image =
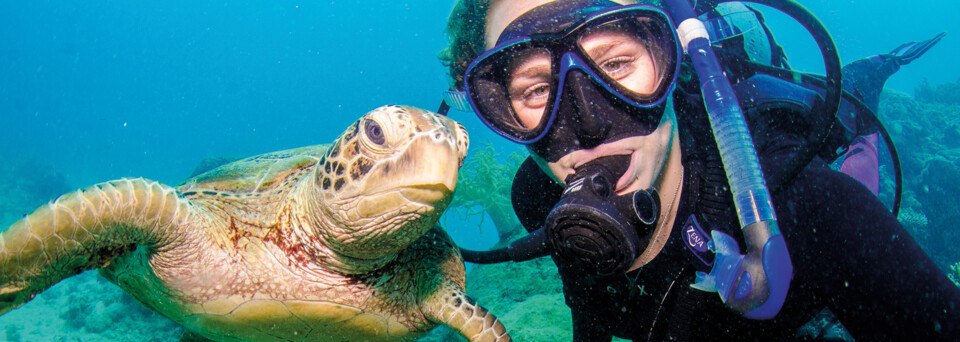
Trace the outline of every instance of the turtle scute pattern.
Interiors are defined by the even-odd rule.
[[[147,307],[186,327],[192,337],[221,341],[404,341],[415,339],[440,324],[447,325],[472,341],[510,341],[505,329],[495,317],[464,294],[464,263],[451,238],[435,224],[450,200],[469,144],[465,129],[453,120],[412,107],[385,106],[365,114],[330,145],[309,146],[246,158],[199,175],[175,188],[145,179],[123,179],[102,183],[59,197],[0,233],[0,315],[21,305],[56,282],[88,269],[98,268],[101,274]]]

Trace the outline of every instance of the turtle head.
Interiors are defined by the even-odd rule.
[[[468,147],[468,136],[463,126],[449,118],[416,108],[399,106],[384,106],[367,113],[341,135],[323,158],[316,173],[319,207],[325,220],[317,226],[318,234],[332,250],[347,257],[371,261],[392,257],[432,228],[450,201],[456,186],[458,170],[463,163]]]

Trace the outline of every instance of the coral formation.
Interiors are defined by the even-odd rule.
[[[515,341],[572,341],[572,320],[569,309],[565,305],[560,278],[556,266],[548,256],[524,262],[508,262],[499,264],[479,265],[467,275],[467,293],[496,315],[503,323]],[[430,334],[419,342],[448,341],[464,341],[447,329],[436,329]],[[497,245],[506,244],[527,234],[520,229]]]
[[[5,338],[0,340],[17,341],[11,337],[18,337],[23,341],[120,341],[124,342],[167,341],[178,341],[184,329],[167,319],[148,310],[94,272],[89,271],[61,282],[40,294],[32,301],[23,306],[0,317],[0,326],[6,326]]]
[[[960,203],[954,200],[955,194],[960,193],[960,105],[960,83],[952,83],[933,87],[925,83],[917,88],[916,99],[906,94],[888,89],[881,94],[879,116],[890,132],[900,155],[904,177],[903,208],[898,218],[943,270],[947,270],[951,263],[960,259],[960,251],[950,244],[960,241],[960,232],[950,226],[960,221]]]
[[[562,286],[556,266],[548,256],[521,263],[511,262],[487,265],[478,265],[467,275],[467,293],[496,315],[504,324],[515,341],[568,341],[572,339],[572,326],[570,312],[563,301]],[[498,154],[491,144],[486,144],[472,151],[460,171],[456,195],[446,215],[456,212],[466,215],[490,215],[501,239],[494,247],[501,247],[525,235],[526,231],[521,227],[512,208],[510,193],[513,175],[526,156],[525,152],[513,151],[506,158],[506,162],[498,160]],[[442,326],[418,341],[424,342],[439,341],[462,341],[456,334]]]
[[[806,324],[799,329],[796,335],[796,340],[812,340],[835,341],[854,341],[853,337],[846,330],[833,312],[825,308]]]
[[[940,103],[950,105],[960,105],[960,78],[956,82],[941,84],[935,87],[930,85],[925,77],[915,89],[915,98],[919,101],[929,103]]]
[[[6,325],[5,332],[4,336],[6,341],[15,342],[20,342],[21,338],[18,327],[12,324]]]
[[[478,147],[472,148],[459,173],[456,193],[450,205],[446,215],[453,213],[468,216],[487,214],[493,221],[501,241],[520,227],[513,210],[510,198],[510,192],[512,181],[512,176],[527,155],[519,149],[510,153],[503,161],[499,160],[499,154],[489,142]]]

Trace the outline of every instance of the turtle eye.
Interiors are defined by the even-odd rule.
[[[365,136],[373,143],[377,145],[383,145],[385,142],[385,138],[383,130],[377,122],[373,120],[366,120],[363,127]]]

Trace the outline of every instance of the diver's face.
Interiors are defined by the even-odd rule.
[[[622,194],[651,187],[658,179],[671,146],[676,126],[674,113],[664,113],[660,124],[655,131],[647,135],[639,135],[606,142],[590,148],[572,151],[556,161],[548,161],[547,166],[555,178],[561,182],[574,173],[576,168],[597,158],[613,155],[631,155],[631,164],[616,185],[617,193]],[[629,89],[641,93],[652,93],[656,87],[656,67],[646,46],[637,39],[622,32],[612,31],[602,31],[584,35],[579,43],[603,71]],[[512,105],[522,124],[528,127],[537,126],[545,112],[551,77],[550,57],[533,55],[522,59],[522,64],[512,67],[509,91]],[[499,0],[492,3],[487,16],[485,44],[488,50],[494,47],[500,35],[510,23],[531,9],[555,1],[549,0]],[[633,1],[615,1],[619,3],[633,3]],[[624,58],[620,56],[640,56],[636,58]]]

